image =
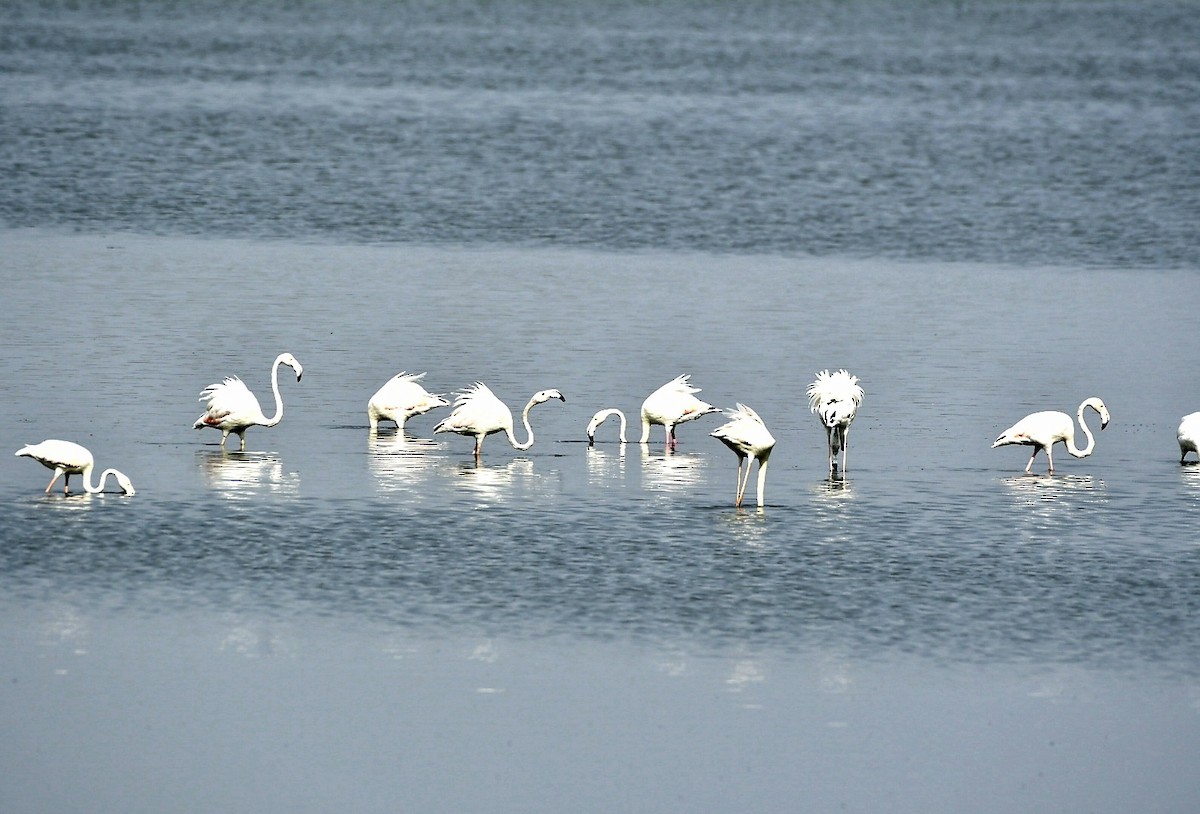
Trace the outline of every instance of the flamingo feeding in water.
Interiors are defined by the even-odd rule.
[[[665,430],[666,448],[672,451],[677,445],[676,428],[679,424],[694,420],[720,410],[694,396],[701,390],[689,384],[690,374],[682,374],[651,393],[643,402],[640,412],[642,431],[639,443],[648,443],[652,425],[663,425]],[[619,416],[621,423],[621,440],[625,441],[626,416],[619,408],[608,408],[595,414],[588,426],[589,445],[593,445],[596,428],[611,416]]]
[[[287,365],[295,371],[297,382],[301,380],[303,369],[292,353],[281,353],[272,364],[271,381],[276,404],[275,414],[269,418],[264,415],[257,399],[237,376],[227,377],[223,382],[211,384],[201,392],[199,400],[207,403],[206,412],[192,425],[196,429],[211,427],[222,431],[220,446],[224,447],[228,436],[231,432],[237,434],[240,440],[240,452],[245,450],[244,432],[251,426],[273,427],[282,421],[284,409],[278,383],[278,373],[280,365]]]
[[[534,433],[529,421],[529,413],[533,406],[555,399],[565,402],[565,397],[556,389],[543,390],[534,394],[524,408],[522,418],[527,436],[525,443],[518,442],[514,434],[514,424],[511,410],[483,382],[475,382],[472,387],[459,394],[453,406],[453,411],[434,428],[433,433],[451,432],[463,435],[472,436],[476,439],[474,454],[476,458],[480,457],[483,440],[488,434],[504,431],[511,445],[518,450],[526,450],[532,447],[534,440]]]
[[[841,470],[844,477],[847,466],[848,429],[855,418],[865,394],[856,377],[843,369],[833,373],[825,370],[818,373],[815,381],[810,384],[807,390],[811,412],[817,414],[827,434],[829,472],[831,477],[838,473],[837,456],[841,453]]]
[[[738,456],[738,479],[735,506],[741,507],[750,472],[753,459],[758,461],[757,504],[761,508],[764,504],[764,489],[769,458],[776,441],[766,427],[765,423],[757,413],[747,406],[739,403],[735,410],[725,412],[731,420],[709,434],[721,441]],[[742,475],[742,464],[745,463],[745,476]]]
[[[1084,410],[1089,407],[1098,413],[1101,419],[1100,430],[1104,429],[1110,421],[1110,415],[1103,401],[1095,396],[1083,401],[1079,406],[1076,417],[1088,443],[1081,450],[1074,443],[1074,423],[1069,415],[1060,411],[1043,411],[1030,414],[1002,433],[993,444],[992,448],[1008,445],[1024,445],[1034,447],[1024,472],[1029,473],[1038,452],[1044,449],[1048,460],[1048,472],[1052,474],[1054,470],[1052,455],[1052,448],[1055,443],[1062,442],[1069,453],[1076,458],[1082,458],[1093,454],[1095,439],[1084,420]]]
[[[71,475],[78,474],[82,476],[85,491],[90,494],[102,492],[110,475],[114,476],[122,491],[128,495],[134,495],[135,491],[130,479],[120,471],[110,468],[101,473],[98,485],[93,485],[91,476],[94,470],[94,459],[91,451],[76,443],[67,441],[50,439],[34,445],[28,445],[14,453],[20,457],[30,457],[55,472],[44,493],[49,493],[60,476],[64,476],[64,494],[69,495],[69,480]]]
[[[370,399],[368,405],[368,416],[371,431],[377,430],[380,420],[390,420],[396,423],[398,432],[403,431],[407,419],[449,404],[442,396],[429,393],[419,382],[426,374],[411,374],[401,372],[384,384]]]
[[[1188,452],[1196,453],[1200,458],[1200,450],[1197,445],[1200,441],[1200,412],[1196,412],[1183,417],[1177,431],[1177,440],[1179,444],[1181,453],[1180,464],[1184,463]]]

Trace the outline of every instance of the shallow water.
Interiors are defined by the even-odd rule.
[[[794,811],[1025,811],[1192,812],[1200,795],[1199,467],[1178,465],[1178,417],[1197,410],[1194,307],[1200,301],[1197,17],[1189,3],[383,3],[7,4],[0,16],[0,451],[0,725],[0,811]],[[749,403],[776,435],[763,510],[733,508],[735,461],[704,419],[680,428],[680,448],[618,443],[611,422],[590,449],[583,431],[594,410],[614,405],[634,416],[647,393],[683,371],[720,407]],[[534,391],[556,386],[567,398],[533,410],[536,444],[524,453],[493,436],[477,466],[467,438],[430,434],[444,409],[372,436],[365,413],[367,398],[398,370],[426,371],[429,390],[450,394],[481,378],[517,410]],[[1027,452],[989,447],[999,432],[1033,409],[1073,410],[1089,395],[1102,396],[1114,418],[1085,460],[1058,453],[1056,476],[1022,474]],[[283,423],[248,431],[246,452],[220,450],[217,432],[191,430],[203,386],[237,373],[271,410],[269,361],[286,349],[304,363],[304,380],[282,376]],[[10,452],[50,436],[78,441],[134,479],[136,496],[41,494],[50,472]],[[847,367],[867,393],[851,434],[848,478],[827,479],[823,434],[803,395],[817,370]]]
[[[783,809],[798,791],[829,807],[958,808],[1011,811],[1051,804],[1181,811],[1195,794],[1200,563],[1193,516],[1200,497],[1200,468],[1179,466],[1173,427],[1189,407],[1188,338],[1178,331],[1197,289],[1194,274],[839,261],[776,257],[345,246],[16,232],[3,235],[11,314],[57,313],[55,336],[31,337],[20,318],[4,321],[5,447],[68,435],[132,477],[138,495],[42,496],[48,471],[16,458],[0,470],[4,517],[0,565],[11,692],[5,707],[21,736],[5,762],[31,781],[10,794],[15,810],[29,810],[53,768],[26,755],[77,737],[87,766],[104,766],[111,737],[169,761],[151,773],[166,791],[129,789],[67,771],[62,804],[100,794],[153,811],[192,780],[222,787],[201,810],[237,809],[248,769],[290,789],[251,808],[317,810],[348,800],[371,809],[381,799],[421,808],[601,807],[619,799],[650,808],[711,811],[749,798],[756,808]],[[610,424],[589,449],[582,431],[595,409],[616,404],[632,413],[652,388],[685,370],[715,404],[750,403],[776,434],[764,510],[733,508],[735,458],[708,434],[716,417],[681,427],[679,451],[617,442]],[[559,387],[568,399],[534,409],[535,446],[522,454],[492,436],[477,467],[467,438],[429,434],[442,410],[409,422],[410,438],[367,430],[366,398],[396,370],[426,371],[430,389],[448,393],[481,377],[514,406],[536,389]],[[1114,415],[1088,459],[1059,455],[1056,476],[1023,475],[1024,451],[988,448],[999,431],[1033,408],[1065,407],[1095,392]],[[247,432],[247,452],[221,451],[217,432],[191,430],[201,387],[235,371],[270,404],[267,364],[285,348],[302,360],[303,381],[283,380],[284,422]],[[861,376],[867,395],[852,432],[848,478],[827,480],[823,433],[802,396],[814,371],[843,364]],[[194,696],[209,729],[177,737],[161,727],[202,725],[171,705]],[[458,772],[492,780],[482,788],[445,788]],[[74,711],[30,711],[29,695]],[[356,790],[327,786],[333,776],[358,777]],[[1141,749],[1161,760],[1124,771]],[[141,689],[136,712],[128,708],[127,681]],[[1036,292],[1071,291],[1072,306]],[[235,757],[211,754],[226,740],[236,743]],[[1033,293],[1021,303],[998,295],[1011,289]],[[141,721],[159,735],[126,731]]]

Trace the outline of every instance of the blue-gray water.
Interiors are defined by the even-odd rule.
[[[1197,20],[1192,4],[1013,3],[399,4],[368,3],[7,6],[0,30],[0,407],[0,540],[0,807],[5,811],[793,811],[1194,811],[1200,776],[1200,467],[1179,467],[1174,427],[1200,404],[1195,357],[1200,187]],[[755,407],[776,436],[764,511],[733,509],[735,458],[709,434],[716,417],[682,426],[678,453],[617,442],[610,423],[590,450],[583,429],[594,410],[615,405],[632,415],[650,390],[685,371],[715,405]],[[468,438],[429,434],[444,410],[410,421],[408,439],[367,431],[366,399],[396,371],[427,371],[426,386],[447,394],[481,378],[517,411],[533,391],[556,386],[568,399],[534,408],[535,446],[522,454],[492,436],[477,468]],[[1033,409],[1073,410],[1089,395],[1102,396],[1114,416],[1089,459],[1058,453],[1056,476],[1023,476],[1024,449],[989,449],[996,434]],[[191,430],[203,386],[238,373],[270,410],[269,361],[286,349],[305,365],[301,383],[283,375],[284,422],[248,431],[246,453],[221,452],[216,432]],[[137,496],[42,496],[50,472],[10,452],[51,436],[77,440],[134,480]],[[849,367],[866,388],[844,483],[825,478],[824,436],[803,395],[816,370]]]

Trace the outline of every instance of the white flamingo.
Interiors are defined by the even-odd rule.
[[[228,436],[231,432],[239,435],[241,452],[245,449],[244,433],[250,427],[256,425],[270,427],[277,425],[282,420],[284,409],[278,385],[278,370],[281,365],[287,365],[295,371],[297,382],[301,380],[303,368],[291,353],[281,353],[272,364],[271,380],[276,406],[275,414],[269,418],[264,415],[257,399],[241,380],[235,376],[226,378],[223,382],[209,385],[200,395],[199,400],[207,403],[206,412],[192,425],[196,429],[212,427],[222,431],[221,446],[224,447]]]
[[[533,406],[555,398],[565,403],[565,397],[556,389],[543,390],[534,394],[524,408],[522,418],[527,437],[525,443],[518,442],[515,436],[512,412],[483,382],[475,382],[473,386],[459,394],[453,406],[453,411],[434,428],[433,433],[451,432],[463,435],[472,436],[476,439],[474,454],[477,460],[480,456],[483,440],[487,435],[504,431],[511,445],[518,450],[526,450],[532,447],[534,440],[534,433],[529,421],[529,412]]]
[[[1101,419],[1100,430],[1104,429],[1110,421],[1110,415],[1102,400],[1091,396],[1079,405],[1076,418],[1087,440],[1086,446],[1081,450],[1074,443],[1074,424],[1068,414],[1058,411],[1043,411],[1030,414],[1002,433],[993,444],[992,448],[1008,445],[1024,445],[1033,447],[1033,452],[1025,469],[1026,474],[1030,471],[1037,453],[1044,448],[1048,462],[1048,472],[1053,473],[1052,445],[1061,441],[1072,456],[1082,458],[1092,454],[1095,444],[1095,439],[1084,420],[1084,409],[1090,408],[1096,411]]]
[[[407,419],[449,404],[442,396],[429,393],[419,382],[426,374],[411,374],[401,372],[384,384],[369,400],[367,411],[371,431],[377,430],[380,420],[390,420],[396,423],[398,432],[403,431]]]
[[[1185,462],[1186,455],[1189,451],[1195,453],[1200,457],[1200,450],[1198,446],[1200,442],[1200,411],[1183,417],[1177,431],[1177,438],[1181,452],[1181,464]]]
[[[643,402],[640,415],[642,431],[639,443],[646,444],[649,440],[652,425],[663,425],[665,430],[666,448],[671,451],[677,447],[676,426],[720,410],[694,396],[701,390],[689,384],[690,374],[682,374],[651,393]],[[589,444],[593,443],[595,429],[609,417],[613,415],[619,416],[622,426],[621,440],[624,442],[625,414],[617,408],[608,408],[595,414],[589,426]]]
[[[832,373],[826,370],[818,373],[815,381],[810,384],[807,390],[811,412],[817,414],[827,432],[828,459],[830,476],[838,473],[837,456],[841,453],[841,470],[844,476],[847,465],[848,431],[855,418],[864,396],[863,388],[859,386],[857,378],[844,369]]]
[[[94,470],[94,459],[91,451],[76,443],[67,441],[50,439],[34,445],[28,445],[17,451],[15,456],[30,457],[55,472],[44,493],[49,493],[60,476],[65,476],[64,485],[64,494],[69,494],[69,480],[71,475],[80,474],[84,482],[84,488],[87,493],[98,493],[103,491],[110,475],[114,476],[122,491],[128,495],[134,495],[135,491],[130,479],[120,471],[111,468],[104,470],[100,476],[98,485],[93,485],[91,476]]]
[[[594,446],[595,438],[595,434],[599,426],[605,422],[610,416],[618,416],[620,421],[619,439],[621,443],[627,443],[626,433],[627,429],[627,424],[626,417],[620,409],[614,408],[607,408],[594,414],[589,423],[586,430],[589,446]]]
[[[769,458],[775,444],[775,440],[758,414],[748,406],[738,403],[736,409],[724,413],[731,420],[709,434],[721,441],[738,456],[738,480],[735,506],[741,507],[751,468],[752,458],[758,461],[757,504],[761,508],[764,504],[764,489]],[[745,463],[745,476],[741,475],[743,462]]]

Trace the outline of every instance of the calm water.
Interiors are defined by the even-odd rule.
[[[1200,796],[1200,467],[1179,467],[1174,427],[1198,402],[1194,304],[1200,301],[1197,17],[1189,4],[471,4],[7,6],[0,30],[0,404],[0,503],[0,807],[7,811],[792,811],[804,799],[809,811],[1193,811]],[[583,428],[601,406],[635,412],[647,393],[684,371],[715,405],[751,404],[776,436],[764,511],[733,509],[735,458],[709,434],[716,417],[683,426],[678,451],[617,442],[610,423],[589,450]],[[468,438],[429,434],[444,409],[372,437],[364,411],[368,397],[398,370],[425,371],[429,389],[449,394],[480,378],[518,410],[533,391],[556,386],[568,399],[534,409],[535,447],[521,454],[493,436],[476,467]],[[989,448],[997,433],[1033,409],[1073,409],[1098,394],[1114,415],[1089,459],[1059,454],[1056,476],[1023,476],[1024,450]],[[237,373],[270,409],[269,361],[286,349],[305,365],[301,383],[283,375],[284,422],[248,431],[246,453],[221,452],[218,433],[192,431],[204,385]],[[49,436],[75,439],[134,479],[136,497],[41,495],[50,472],[10,452]],[[866,387],[844,483],[825,478],[824,436],[802,394],[818,369],[849,367]]]

